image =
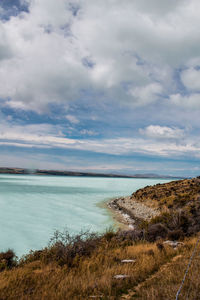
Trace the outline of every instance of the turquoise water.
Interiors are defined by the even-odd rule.
[[[168,182],[170,180],[152,179],[136,179],[114,178],[76,177],[48,176],[20,175],[0,175],[0,252],[10,248],[14,249],[18,256],[27,253],[30,249],[35,250],[46,246],[50,238],[55,230],[62,230],[66,228],[73,233],[79,232],[82,229],[89,229],[97,231],[102,231],[114,223],[107,210],[99,207],[97,204],[102,201],[115,197],[129,195],[138,189],[147,185],[151,185]]]

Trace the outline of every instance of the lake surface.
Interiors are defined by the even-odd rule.
[[[14,249],[18,256],[29,252],[30,249],[35,250],[45,247],[55,230],[62,230],[66,228],[72,233],[76,233],[83,229],[90,229],[93,231],[103,231],[111,225],[113,225],[113,221],[108,211],[97,205],[102,201],[108,200],[110,198],[129,195],[138,189],[148,185],[168,182],[171,180],[159,179],[143,179],[109,178],[79,177],[47,176],[23,175],[1,175],[0,176],[0,252],[10,248]]]

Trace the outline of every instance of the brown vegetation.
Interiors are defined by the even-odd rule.
[[[140,221],[140,228],[145,229],[150,229],[152,224],[162,224],[167,229],[166,234],[161,237],[173,237],[177,239],[186,236],[190,236],[200,231],[200,178],[196,178],[188,180],[175,181],[165,184],[158,184],[154,186],[149,187],[149,186],[139,190],[132,194],[132,200],[136,199],[136,200],[141,202],[148,206],[156,208],[160,210],[160,215],[153,218],[148,222],[146,221]]]
[[[17,258],[13,250],[10,249],[5,252],[1,252],[0,255],[0,271],[2,271],[6,269],[10,269],[16,266],[17,265],[17,261],[16,258]]]
[[[185,245],[175,250],[171,247],[162,243],[162,241],[155,243],[149,243],[145,241],[139,241],[137,242],[118,239],[116,235],[109,234],[101,237],[101,241],[90,253],[77,254],[68,266],[68,259],[65,264],[60,265],[60,260],[63,254],[59,257],[55,256],[51,248],[45,249],[43,254],[37,252],[31,254],[22,260],[18,267],[0,273],[0,299],[47,299],[49,300],[54,299],[58,300],[69,299],[90,299],[91,296],[98,296],[97,299],[122,299],[123,294],[136,294],[136,299],[173,299],[180,284],[190,255],[196,241],[196,238],[184,240]],[[183,295],[187,294],[187,287],[190,287],[192,295],[200,291],[199,285],[200,281],[196,275],[197,270],[197,265],[200,266],[200,258],[197,256],[187,279],[186,287],[184,288]],[[130,276],[124,279],[115,279],[114,275],[123,274]],[[135,263],[121,263],[125,259],[132,259]],[[48,260],[43,259],[49,250]],[[174,257],[180,257],[181,254],[181,259],[175,261]],[[138,285],[142,285],[142,289],[137,290]],[[190,281],[193,276],[195,276],[194,280]],[[161,297],[165,294],[165,298]]]
[[[195,201],[200,201],[200,178],[197,178],[174,181],[168,183],[162,184],[157,184],[153,186],[147,186],[133,193],[131,198],[143,203],[148,206],[158,208],[163,212],[170,211],[171,208],[176,209],[180,209],[186,206],[192,210]]]

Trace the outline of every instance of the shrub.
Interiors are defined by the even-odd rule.
[[[135,241],[142,240],[144,236],[144,231],[142,230],[128,230],[124,231],[119,231],[117,235],[118,239],[121,241]]]
[[[109,227],[106,231],[104,235],[103,236],[106,241],[111,241],[113,237],[114,238],[116,235],[116,233],[115,233],[113,228],[111,227]]]
[[[149,225],[146,236],[146,239],[151,242],[153,242],[160,238],[164,238],[166,237],[168,233],[168,229],[163,224],[159,223],[157,224],[155,224]]]
[[[10,269],[16,266],[17,262],[17,258],[13,250],[9,249],[5,252],[1,252],[0,255],[0,271],[2,271],[6,269]]]
[[[150,220],[150,224],[156,224],[161,223],[166,225],[167,227],[168,225],[171,221],[172,219],[172,215],[170,213],[166,212],[165,212],[160,215],[155,217]]]
[[[19,263],[20,266],[23,266],[24,264],[39,260],[42,258],[43,254],[46,251],[44,250],[35,250],[37,251],[30,250],[29,254],[24,255],[20,258]]]
[[[76,235],[70,235],[66,229],[64,232],[55,231],[54,235],[50,240],[49,245],[42,253],[41,257],[42,261],[47,263],[53,261],[57,262],[60,265],[64,265],[73,266],[75,257],[76,261],[84,256],[89,256],[97,247],[100,243],[101,238],[99,234],[94,233],[90,233],[89,231],[82,232]]]
[[[170,240],[178,240],[183,238],[184,234],[182,230],[180,229],[176,229],[178,230],[173,230],[169,232],[168,233],[167,238]]]

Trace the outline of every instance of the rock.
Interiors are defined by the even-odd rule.
[[[135,263],[136,261],[137,260],[129,259],[125,259],[120,262],[125,263]]]
[[[180,246],[183,246],[184,244],[184,243],[176,241],[172,241],[169,240],[165,241],[164,240],[163,244],[166,244],[174,248],[174,249]]]
[[[114,278],[117,279],[123,279],[128,278],[131,276],[124,274],[118,274],[120,275],[115,275]]]
[[[135,229],[135,226],[131,224],[129,224],[128,227],[133,230]]]

